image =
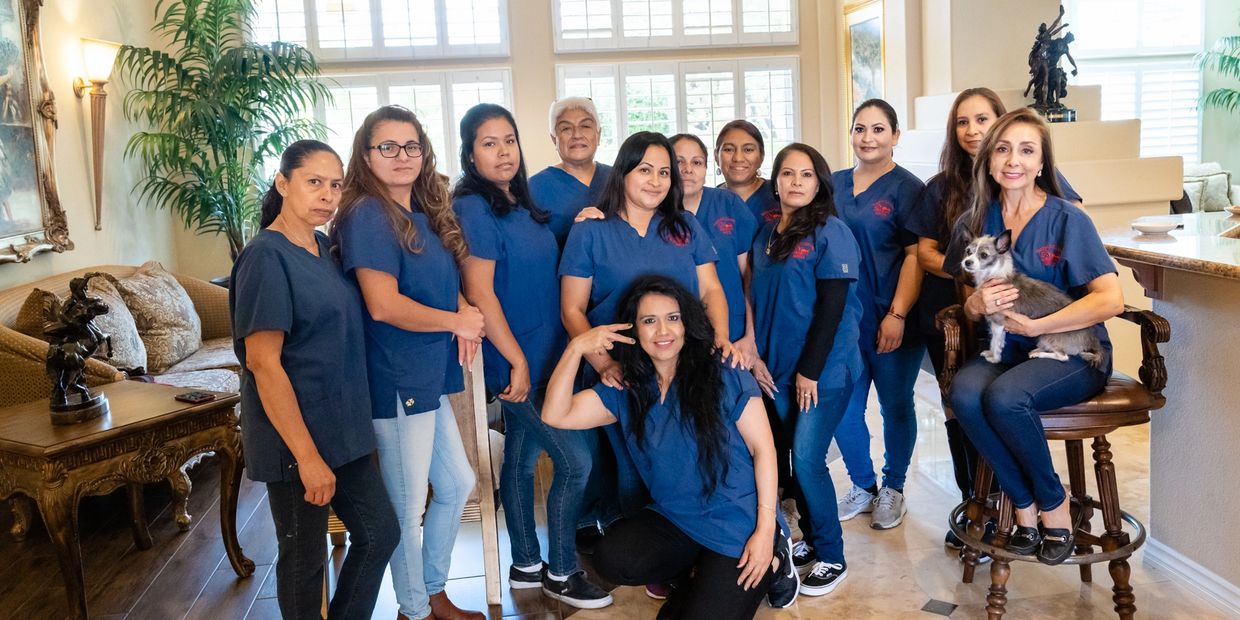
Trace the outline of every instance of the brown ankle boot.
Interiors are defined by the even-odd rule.
[[[485,614],[476,611],[462,610],[456,607],[448,598],[446,592],[440,592],[429,597],[432,614],[436,620],[485,620]]]
[[[410,619],[398,611],[397,616],[397,620],[408,620]],[[420,619],[421,620],[434,620],[434,614],[432,613]]]

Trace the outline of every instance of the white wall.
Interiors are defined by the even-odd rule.
[[[1240,184],[1240,109],[1230,113],[1214,108],[1203,110],[1202,135],[1202,162],[1215,161],[1221,163],[1224,169],[1232,172],[1232,184]],[[1240,34],[1240,4],[1235,0],[1205,0],[1205,44],[1208,49],[1220,37]],[[1204,76],[1203,93],[1221,87],[1240,89],[1240,82],[1222,79],[1216,72],[1206,72]]]
[[[69,235],[76,249],[62,254],[41,254],[26,264],[0,264],[0,290],[59,273],[98,264],[137,264],[152,258],[173,270],[177,266],[172,238],[173,223],[167,215],[137,204],[131,193],[137,178],[135,165],[122,159],[124,144],[133,129],[125,122],[120,108],[124,90],[114,81],[108,88],[102,230],[95,232],[89,97],[80,101],[71,90],[74,77],[83,73],[80,37],[90,37],[143,46],[151,44],[150,28],[153,22],[153,0],[59,0],[44,3],[40,22],[48,82],[54,92],[59,124],[56,134],[55,161],[60,197],[68,218]]]

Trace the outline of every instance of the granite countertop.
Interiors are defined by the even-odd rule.
[[[1228,278],[1240,279],[1240,215],[1232,215],[1226,212],[1175,215],[1143,217],[1140,221],[1172,221],[1182,223],[1184,227],[1165,234],[1142,234],[1129,227],[1100,230],[1106,249],[1113,257],[1152,265]]]

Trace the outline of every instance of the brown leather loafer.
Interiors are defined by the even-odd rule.
[[[485,614],[476,611],[458,609],[449,599],[446,592],[440,592],[429,597],[433,616],[437,620],[485,620]]]

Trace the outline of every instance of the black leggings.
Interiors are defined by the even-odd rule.
[[[739,559],[718,554],[696,543],[666,518],[650,509],[644,509],[634,517],[618,522],[597,545],[594,557],[594,568],[606,581],[622,585],[639,585],[670,582],[677,586],[659,613],[659,619],[714,620],[748,620],[754,616],[773,579],[773,572],[767,571],[760,585],[747,591],[736,585],[741,571],[737,566]]]

